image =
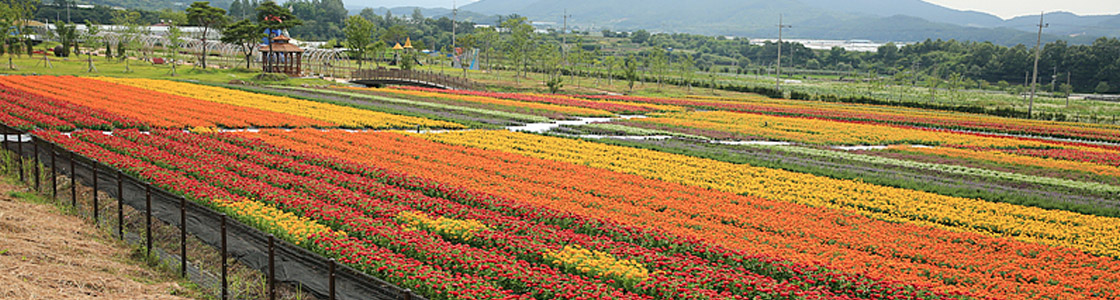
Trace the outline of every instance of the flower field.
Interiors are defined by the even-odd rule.
[[[193,99],[203,99],[210,102],[238,107],[253,108],[285,115],[290,118],[297,117],[307,118],[323,122],[329,122],[350,128],[400,128],[404,127],[451,128],[463,128],[458,124],[389,114],[304,100],[245,92],[229,89],[161,80],[100,78],[101,81],[142,88],[146,90],[156,91]]]
[[[154,127],[177,128],[202,127],[220,127],[241,128],[253,126],[258,127],[289,127],[330,126],[334,123],[271,112],[251,107],[231,105],[207,101],[205,98],[190,98],[84,78],[48,77],[43,76],[21,77],[6,76],[0,79],[0,84],[19,89],[25,92],[81,106],[104,110],[110,113],[139,121]]]
[[[244,223],[430,299],[1118,299],[1120,293],[1120,145],[1067,140],[1111,141],[1120,129],[1106,125],[1011,120],[924,110],[766,99],[760,97],[663,99],[625,96],[579,96],[430,90],[418,88],[275,88],[275,95],[182,82],[139,79],[0,76],[0,121],[226,214]],[[541,123],[592,116],[610,120],[603,123],[568,125],[542,135],[470,125],[473,118]],[[452,118],[437,120],[367,109],[378,105],[445,113]],[[361,105],[311,99],[310,94],[362,101]]]
[[[858,106],[799,100],[775,100],[764,97],[748,97],[732,99],[705,97],[696,97],[696,99],[662,99],[624,96],[592,96],[591,99],[606,99],[639,103],[663,104],[737,112],[759,113],[772,115],[808,117],[840,121],[859,121],[883,124],[906,125],[951,129],[959,129],[986,132],[1040,135],[1069,138],[1120,142],[1120,136],[1115,135],[1115,130],[1120,130],[1120,126],[1103,124],[1092,124],[1042,121],[1002,118],[985,115],[977,115],[895,107],[864,105]]]

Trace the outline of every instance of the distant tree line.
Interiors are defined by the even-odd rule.
[[[891,43],[880,47],[877,52],[856,52],[837,47],[830,50],[812,50],[795,43],[783,43],[783,67],[799,70],[801,74],[817,72],[862,76],[891,76],[897,82],[954,82],[964,86],[1012,91],[1026,83],[1033,68],[1033,48],[1022,45],[1008,47],[986,42],[928,40],[900,47]],[[621,59],[633,54],[643,61],[642,70],[655,72],[674,68],[655,68],[651,58],[665,56],[666,63],[688,61],[698,71],[766,74],[777,61],[777,43],[771,42],[752,46],[748,39],[684,34],[651,33],[642,29],[631,33],[603,30],[603,36],[618,42],[634,44],[620,49],[640,49],[631,54],[615,48],[611,43],[584,43],[587,39],[563,38],[555,31],[540,36],[529,30],[533,40],[558,42],[565,39],[568,44],[556,48],[563,54],[574,48],[587,53],[588,59],[572,63],[565,54],[564,66],[602,67],[606,58],[612,56]],[[1062,40],[1044,45],[1039,66],[1039,83],[1043,91],[1112,92],[1120,91],[1120,39],[1102,37],[1089,45],[1071,45]],[[502,33],[500,39],[481,39],[475,34],[474,23],[460,21],[456,25],[447,17],[427,18],[417,9],[409,16],[394,16],[390,10],[381,15],[368,8],[356,15],[370,22],[370,45],[381,43],[390,46],[411,38],[414,48],[451,51],[453,26],[458,38],[456,45],[475,47],[503,59],[520,56],[504,45],[509,42],[508,33]],[[289,29],[293,38],[305,40],[328,40],[338,47],[344,47],[348,13],[341,0],[291,0],[279,5],[304,22]],[[70,18],[76,23],[112,24],[115,9],[103,6],[90,9],[70,9]],[[234,0],[226,13],[231,21],[255,18],[262,0]],[[182,19],[182,12],[133,10],[139,15],[137,23],[148,24]],[[49,20],[65,16],[65,6],[71,3],[63,0],[39,7],[34,14],[36,20]],[[520,17],[513,15],[500,17],[499,23]]]
[[[951,40],[928,40],[902,46],[891,44],[880,46],[877,52],[861,52],[847,51],[839,47],[822,51],[809,49],[798,43],[783,43],[783,66],[790,68],[837,71],[858,74],[872,73],[887,76],[909,73],[911,81],[923,81],[927,78],[947,80],[957,77],[971,85],[979,87],[995,87],[1007,89],[1017,84],[1022,85],[1033,69],[1034,48],[1021,45],[1010,47],[996,45],[990,42],[966,42]],[[1068,81],[1075,92],[1115,92],[1120,90],[1120,39],[1102,37],[1090,45],[1071,45],[1064,41],[1057,41],[1043,45],[1039,66],[1039,82],[1043,90],[1058,90]],[[763,45],[751,45],[747,39],[716,37],[688,34],[650,34],[643,29],[629,34],[604,31],[604,36],[626,38],[628,42],[643,46],[686,51],[674,51],[673,56],[692,56],[701,70],[757,73],[757,66],[771,66],[777,61],[777,43],[768,42]]]

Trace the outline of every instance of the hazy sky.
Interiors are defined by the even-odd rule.
[[[972,10],[990,13],[1005,19],[1022,15],[1035,15],[1042,11],[1067,11],[1082,15],[1116,14],[1120,13],[1120,0],[923,0],[925,1],[960,10]],[[452,0],[343,0],[348,4],[359,5],[369,7],[387,7],[410,6],[433,7],[451,7]],[[458,5],[464,5],[478,0],[457,0]]]
[[[980,11],[996,15],[1004,19],[1024,15],[1036,15],[1043,11],[1067,11],[1081,15],[1120,14],[1120,1],[1114,0],[923,0],[925,1],[956,9]]]

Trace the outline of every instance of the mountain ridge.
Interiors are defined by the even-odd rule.
[[[919,0],[856,0],[846,1],[820,0],[740,1],[718,0],[692,0],[685,7],[672,0],[482,0],[464,6],[460,9],[483,14],[506,15],[516,13],[538,21],[560,22],[565,8],[572,17],[568,23],[583,28],[621,30],[644,29],[657,32],[686,33],[756,37],[774,37],[779,14],[785,14],[784,19],[794,27],[789,31],[790,37],[825,39],[869,39],[883,42],[888,41],[909,42],[930,39],[951,39],[975,41],[989,41],[1004,45],[1033,44],[1035,31],[1037,18],[1031,24],[1029,15],[1005,20],[987,13],[954,9]],[[1063,39],[1075,44],[1088,44],[1100,36],[1120,37],[1120,29],[1109,24],[1120,24],[1120,15],[1080,16],[1066,12],[1056,12],[1053,23],[1044,34],[1044,41]]]

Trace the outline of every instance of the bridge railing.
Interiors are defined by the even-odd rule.
[[[477,84],[464,78],[439,74],[425,71],[418,71],[395,69],[388,69],[381,68],[375,69],[358,70],[353,72],[351,77],[355,79],[366,80],[405,81],[422,82],[454,89],[458,89],[473,90],[477,89]]]

